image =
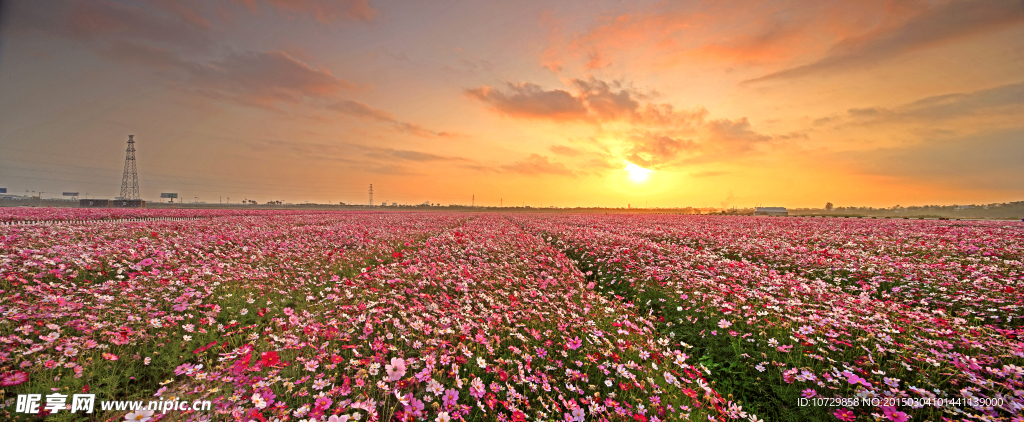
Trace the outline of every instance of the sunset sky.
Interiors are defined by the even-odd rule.
[[[241,199],[365,203],[368,184],[374,184],[375,202],[469,204],[474,193],[477,205],[585,206],[820,207],[828,200],[841,207],[1006,202],[1024,199],[1024,0],[947,1],[551,1],[197,0],[3,1],[0,26],[0,185],[11,193],[76,191],[107,199],[118,195],[128,134],[135,135],[142,199],[157,200],[160,192],[178,192],[183,200]]]

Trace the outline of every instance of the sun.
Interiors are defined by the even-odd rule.
[[[646,181],[653,170],[641,167],[633,163],[627,161],[626,164],[625,171],[629,174],[629,178],[636,183],[641,183]]]

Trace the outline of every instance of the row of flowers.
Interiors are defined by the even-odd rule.
[[[182,209],[113,208],[62,208],[40,207],[31,208],[13,207],[2,207],[0,211],[0,223],[15,222],[54,222],[141,219],[168,218],[204,218],[242,216],[264,216],[268,214],[266,210]],[[274,213],[282,215],[331,214],[331,211],[295,210],[279,210]]]
[[[264,213],[259,216],[239,216],[204,220],[61,226],[11,226],[0,229],[0,339],[1,385],[11,391],[36,393],[53,389],[64,393],[89,391],[101,399],[151,398],[180,364],[195,360],[194,350],[224,350],[249,342],[268,318],[269,307],[300,309],[324,296],[306,284],[359,273],[369,265],[382,265],[394,260],[407,243],[461,223],[467,217],[454,215],[434,216],[377,213]],[[274,304],[255,305],[257,299]]]
[[[552,215],[517,219],[519,224],[542,235],[573,258],[589,273],[596,289],[620,297],[659,318],[658,329],[695,346],[691,353],[708,369],[720,392],[735,394],[745,406],[769,417],[853,420],[858,417],[894,420],[956,418],[994,420],[1017,419],[1024,408],[1024,346],[1017,338],[1019,332],[1007,324],[1017,313],[1019,302],[988,310],[990,318],[962,318],[940,304],[951,303],[966,291],[920,290],[916,302],[881,297],[869,290],[849,291],[844,285],[800,272],[806,260],[798,257],[803,247],[824,237],[846,249],[868,248],[867,243],[893,239],[884,249],[901,250],[905,237],[930,238],[930,233],[944,231],[939,222],[900,224],[898,237],[891,237],[893,222],[869,221],[837,229],[831,220],[794,223],[781,219],[689,218]],[[985,398],[964,407],[923,407],[863,406],[855,408],[798,408],[799,398],[823,397],[874,398]],[[1007,246],[999,260],[976,270],[1005,275],[1003,285],[1015,286],[1019,279],[1020,246]],[[867,260],[842,262],[843,254],[832,254],[832,266],[858,272]],[[1010,301],[1000,292],[971,292],[969,298],[990,301]],[[965,232],[1002,232],[991,223],[970,223]],[[759,261],[735,256],[737,247],[772,257]],[[968,259],[936,248],[930,253],[938,260]],[[763,246],[735,246],[746,240]],[[941,306],[923,306],[921,300]],[[936,282],[925,278],[920,283]]]
[[[0,231],[0,381],[7,393],[90,393],[109,400],[212,400],[213,412],[156,413],[143,410],[97,416],[149,420],[342,421],[355,420],[664,420],[757,418],[718,393],[679,343],[657,332],[653,321],[626,304],[587,289],[585,277],[566,256],[535,235],[515,228],[506,217],[491,215],[388,213],[264,213],[260,215],[232,216],[210,220],[59,226],[13,226]],[[6,397],[4,418],[27,417],[13,411],[13,398]],[[71,416],[60,408],[49,417]]]

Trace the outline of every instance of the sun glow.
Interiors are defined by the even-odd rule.
[[[653,170],[641,167],[635,164],[630,162],[626,162],[625,171],[629,174],[629,178],[636,183],[641,183],[646,181]]]

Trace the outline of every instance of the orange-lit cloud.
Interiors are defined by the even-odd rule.
[[[560,88],[546,89],[534,83],[508,84],[504,91],[487,86],[465,90],[468,97],[490,105],[493,111],[507,116],[562,121],[586,121],[597,122],[621,120],[647,125],[689,126],[701,122],[707,115],[707,111],[699,107],[690,111],[679,111],[672,104],[641,102],[646,95],[626,86],[620,81],[607,82],[593,78],[571,80],[572,92]]]
[[[515,162],[515,163],[501,166],[501,169],[508,172],[532,175],[542,175],[546,174],[550,175],[571,176],[576,175],[562,163],[549,161],[548,157],[537,154],[530,154],[527,158]]]
[[[592,78],[570,80],[572,92],[561,89],[547,89],[532,83],[509,84],[508,92],[486,87],[467,90],[467,96],[490,105],[490,110],[501,115],[530,119],[548,119],[556,121],[577,121],[597,124],[618,122],[626,125],[605,131],[612,145],[605,146],[618,152],[600,152],[601,159],[615,161],[625,159],[647,168],[664,168],[702,160],[719,160],[749,152],[760,146],[771,146],[773,140],[782,140],[806,135],[794,134],[772,136],[756,132],[747,118],[708,120],[709,112],[701,107],[686,111],[678,111],[672,104],[647,102],[648,95],[640,92],[619,81],[607,82]],[[577,157],[587,151],[560,145],[548,148],[555,154]]]
[[[847,71],[851,68],[868,65],[921,49],[934,47],[982,34],[1001,30],[1009,26],[1024,23],[1024,3],[1018,0],[988,0],[984,1],[951,1],[934,9],[926,10],[899,26],[871,31],[865,34],[844,39],[832,47],[826,56],[812,63],[782,70],[754,79],[749,82],[804,76],[818,72]]]
[[[785,1],[726,1],[699,3],[659,3],[654,6],[601,17],[585,31],[566,34],[564,18],[547,15],[544,20],[551,33],[550,44],[541,57],[541,63],[559,73],[569,65],[584,71],[603,68],[613,63],[629,64],[625,68],[656,66],[660,68],[693,64],[694,60],[712,60],[736,64],[757,65],[781,63],[822,55],[808,64],[793,66],[770,73],[754,80],[792,77],[818,71],[841,70],[850,66],[864,66],[899,55],[1020,24],[1024,18],[1024,9],[1019,0],[953,0],[932,2],[914,1],[870,0],[854,2],[789,0]]]
[[[121,153],[110,146],[125,133],[136,133],[141,160],[160,157],[145,168],[175,162],[189,168],[167,168],[164,173],[211,179],[187,185],[213,192],[218,177],[236,178],[233,187],[259,179],[303,189],[313,179],[325,192],[347,182],[359,196],[369,183],[400,200],[435,202],[487,191],[491,197],[569,205],[638,203],[639,197],[664,206],[772,203],[821,206],[825,200],[875,205],[921,201],[1020,200],[1019,140],[1024,132],[1024,4],[1017,0],[726,0],[711,2],[517,2],[474,2],[448,8],[422,2],[372,2],[365,0],[237,0],[213,2],[194,0],[4,1],[0,71],[0,133],[8,160],[34,150],[36,162],[75,166],[84,160]],[[48,164],[39,164],[42,179],[32,180],[0,161],[0,181],[22,176],[36,191],[81,190],[77,176],[43,187]],[[623,169],[627,162],[653,171],[643,184],[631,183]],[[217,168],[229,175],[204,175]]]
[[[558,89],[546,90],[538,85],[530,83],[516,84],[509,83],[504,91],[486,86],[465,90],[466,96],[492,105],[496,112],[513,117],[542,118],[557,120],[579,120],[587,118],[587,110],[581,100],[568,91]]]
[[[645,168],[657,168],[661,165],[673,161],[682,153],[695,151],[700,147],[694,140],[690,139],[675,138],[661,134],[651,133],[646,133],[631,138],[632,144],[627,153],[626,159]]]

